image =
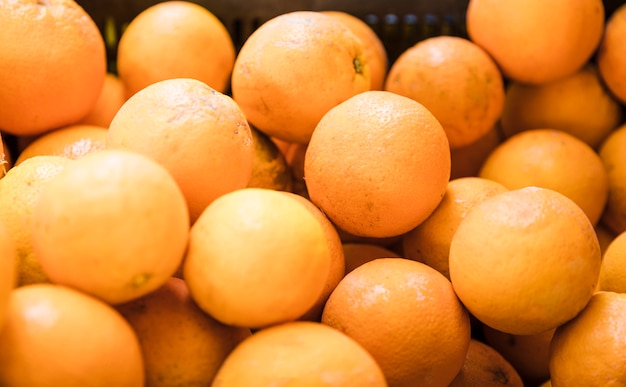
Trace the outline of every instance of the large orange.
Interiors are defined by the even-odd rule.
[[[9,133],[20,135],[36,134],[78,121],[90,111],[98,99],[106,74],[107,66],[104,40],[96,24],[85,10],[73,0],[54,0],[44,1],[22,0],[1,0],[0,5],[0,23],[2,30],[0,37],[0,104],[0,128]]]
[[[604,8],[602,0],[582,0],[573,2],[569,0],[511,0],[507,1],[493,0],[469,0],[466,16],[467,31],[471,40],[486,50],[498,64],[507,78],[521,82],[538,84],[555,80],[572,74],[581,68],[591,57],[600,43],[604,28]]]
[[[571,199],[553,190],[536,187],[528,187],[500,193],[475,205],[458,226],[450,244],[449,259],[450,277],[456,293],[472,315],[485,324],[495,329],[511,334],[536,334],[557,327],[572,318],[581,311],[591,297],[597,284],[601,261],[600,246],[593,226],[584,212]]]
[[[337,387],[348,386],[371,387],[386,387],[387,383],[379,365],[365,349],[352,339],[344,334],[321,323],[297,321],[285,323],[264,329],[247,338],[231,352],[218,372],[212,385],[213,387],[224,386],[320,386]]]
[[[304,143],[308,142],[317,123],[328,110],[354,95],[370,89],[370,70],[361,40],[341,21],[319,12],[305,11],[294,11],[281,14],[265,22],[249,36],[238,53],[233,71],[231,83],[233,98],[241,107],[251,124],[268,135],[284,140]]]
[[[333,292],[328,300],[322,316],[322,322],[341,331],[362,345],[379,363],[390,386],[448,386],[459,372],[464,362],[470,338],[470,321],[466,310],[458,299],[449,281],[440,273],[424,264],[403,258],[379,258],[363,264],[346,275]]]
[[[606,23],[604,34],[596,56],[596,60],[601,77],[607,86],[616,97],[624,104],[626,104],[626,54],[623,49],[623,44],[626,39],[626,4],[623,4],[612,13]]]
[[[251,334],[250,329],[227,326],[218,322],[199,308],[191,297],[184,281],[178,278],[170,278],[162,287],[142,297],[115,307],[130,324],[138,337],[144,360],[147,386],[209,386],[225,358],[242,340]]]
[[[189,218],[183,194],[167,170],[150,158],[133,152],[120,150],[102,150],[73,161],[41,190],[32,212],[32,246],[44,272],[52,281],[79,289],[114,304],[128,301],[146,294],[158,288],[176,271],[182,260],[187,245]]]
[[[188,204],[192,224],[208,204],[222,194],[247,186],[251,176],[255,151],[251,131],[245,116],[237,104],[228,96],[217,91],[199,80],[186,78],[176,78],[158,82],[143,89],[127,100],[110,123],[107,147],[127,149],[149,156],[167,168],[182,189]]]
[[[466,146],[476,141],[490,131],[499,119],[504,106],[505,91],[500,70],[491,57],[480,47],[468,39],[450,36],[439,36],[426,39],[405,50],[391,66],[385,85],[385,90],[409,97],[424,105],[439,120],[447,135],[451,148],[456,148]]]
[[[111,386],[142,387],[145,379],[141,349],[136,335],[131,327],[114,308],[95,298],[73,289],[58,285],[46,284],[36,284],[16,288],[11,295],[9,309],[4,328],[0,332],[0,385],[38,387],[53,386],[76,387],[92,386],[105,387]]]
[[[445,132],[435,117],[422,105],[414,100],[386,91],[369,91],[357,95],[343,102],[326,113],[317,126],[306,149],[304,169],[306,186],[310,197],[338,227],[353,235],[373,237],[387,237],[400,235],[417,226],[431,214],[443,198],[450,174],[450,150]]]
[[[161,1],[141,11],[127,26],[121,36],[117,51],[117,71],[123,84],[127,98],[154,82],[175,78],[193,78],[203,82],[221,92],[226,92],[235,58],[235,51],[232,39],[222,22],[207,8],[190,1]]]

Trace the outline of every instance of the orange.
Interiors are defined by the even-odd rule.
[[[555,331],[555,328],[537,334],[525,335],[514,335],[499,331],[488,326],[483,325],[482,332],[484,342],[499,352],[516,370],[524,382],[528,385],[535,386],[549,379],[549,353],[551,340]]]
[[[456,293],[471,314],[483,323],[495,329],[512,334],[536,334],[559,326],[579,313],[589,300],[597,283],[601,260],[599,243],[593,226],[586,215],[571,199],[553,190],[536,187],[527,187],[498,194],[475,205],[458,226],[450,244],[449,259],[450,278]]]
[[[4,223],[0,221],[0,332],[4,323],[7,313],[11,293],[16,285],[16,263],[18,258],[17,254],[16,245]]]
[[[145,381],[142,355],[138,340],[132,328],[116,310],[102,301],[76,290],[59,285],[47,284],[34,284],[15,289],[11,295],[8,315],[4,327],[0,332],[0,384],[4,386],[27,386],[31,387],[56,386],[74,387],[85,386],[143,386]]]
[[[272,386],[284,385],[303,386],[334,386],[387,387],[386,379],[377,363],[367,351],[352,339],[338,331],[320,323],[299,321],[281,324],[261,330],[246,339],[231,352],[216,375],[213,386],[251,386],[255,385]]]
[[[556,329],[551,343],[549,367],[552,386],[556,387],[577,385],[596,386],[623,385],[626,378],[626,360],[623,355],[623,349],[626,345],[626,338],[622,333],[626,324],[626,294],[607,292],[597,292],[591,299],[585,308],[574,318]]]
[[[365,263],[378,258],[389,258],[400,257],[400,255],[396,252],[387,247],[369,242],[353,242],[347,242],[342,244],[344,254],[345,266],[345,275]]]
[[[178,78],[158,82],[147,87],[129,98],[116,115],[110,125],[107,147],[127,149],[149,156],[164,166],[172,174],[184,193],[189,209],[192,224],[208,204],[221,195],[233,190],[246,187],[251,177],[255,152],[250,128],[242,111],[230,97],[217,91],[199,80],[183,78]]]
[[[28,158],[39,155],[50,155],[61,156],[73,159],[79,158],[91,152],[103,149],[105,148],[108,131],[106,128],[100,126],[83,124],[74,124],[47,132],[36,138],[27,145],[20,153],[14,164],[18,165]]]
[[[600,271],[598,289],[601,290],[622,293],[626,293],[626,232],[623,232],[616,236],[607,246],[603,256],[602,265]]]
[[[105,77],[103,85],[98,98],[95,104],[86,116],[85,116],[78,122],[82,124],[100,126],[108,128],[113,118],[126,99],[126,92],[123,84],[121,80],[116,74],[108,72]]]
[[[626,105],[626,55],[623,49],[623,43],[626,39],[626,4],[622,4],[610,15],[606,23],[603,37],[598,48],[596,56],[596,61],[600,75],[606,85],[620,102]]]
[[[467,39],[453,36],[438,36],[425,39],[404,51],[391,66],[385,85],[386,90],[411,98],[424,105],[439,120],[447,135],[451,149],[469,145],[488,133],[499,119],[503,109],[505,92],[501,73],[494,61],[482,48]]]
[[[101,150],[75,160],[46,185],[33,207],[32,218],[32,244],[34,252],[45,273],[53,282],[73,287],[113,304],[129,301],[156,290],[175,272],[183,257],[187,245],[189,218],[183,195],[173,178],[162,166],[146,156],[124,150]]]
[[[363,44],[359,38],[342,22],[331,16],[312,11],[293,11],[278,15],[265,22],[248,37],[237,55],[231,79],[232,94],[251,124],[269,136],[292,142],[307,143],[317,123],[328,110],[354,95],[370,89],[370,70]]]
[[[494,181],[477,177],[468,177],[451,180],[448,184],[444,198],[432,214],[422,223],[414,229],[405,234],[402,239],[403,253],[405,257],[427,264],[443,274],[446,278],[450,278],[448,259],[451,240],[459,224],[471,210],[474,206],[486,199],[507,191],[503,185]]]
[[[422,105],[414,100],[386,91],[368,91],[355,96],[343,102],[326,113],[315,129],[306,150],[304,168],[306,186],[310,197],[338,227],[351,234],[370,237],[387,237],[400,235],[415,227],[427,218],[442,200],[450,174],[450,150],[445,132],[435,117]]]
[[[451,173],[450,180],[465,177],[470,177],[477,176],[482,165],[488,156],[502,141],[503,137],[499,129],[499,125],[497,125],[476,141],[462,147],[451,149]]]
[[[293,179],[291,170],[283,154],[275,143],[266,135],[253,127],[250,127],[251,131],[254,148],[254,157],[251,175],[247,187],[258,188],[265,188],[283,191],[291,191],[293,184]]]
[[[51,129],[76,122],[88,113],[96,103],[106,74],[107,66],[104,40],[96,24],[87,12],[74,0],[52,0],[46,1],[22,0],[1,0],[0,5],[0,24],[2,28],[0,39],[0,83],[2,87],[0,91],[0,128],[9,133],[20,135],[39,134]]]
[[[524,387],[522,380],[513,366],[497,351],[492,347],[476,339],[472,339],[469,345],[465,361],[460,372],[449,386],[452,387],[462,387],[479,386],[486,387],[511,386]]]
[[[470,39],[483,48],[492,56],[507,78],[520,82],[538,84],[552,81],[573,74],[583,66],[591,57],[600,43],[604,28],[604,8],[602,0],[585,0],[573,2],[566,0],[515,0],[503,2],[498,0],[470,0],[466,14],[467,31]]]
[[[602,215],[601,222],[611,231],[615,234],[620,234],[626,230],[626,151],[626,124],[623,124],[610,134],[600,147],[598,153],[606,170],[608,177],[608,197],[605,209]]]
[[[566,77],[553,81],[536,85],[526,84],[519,82],[512,82],[508,84],[501,124],[505,136],[509,137],[522,131],[540,128],[548,128],[562,130],[582,140],[595,149],[622,120],[622,109],[619,103],[610,93],[604,85],[595,66],[590,63],[578,71]]]
[[[163,1],[142,10],[137,16],[132,19],[120,37],[117,53],[117,71],[125,89],[127,98],[149,85],[170,78],[194,78],[207,84],[214,89],[224,93],[227,89],[235,58],[234,44],[227,30],[220,20],[209,9],[190,1]]]
[[[574,136],[563,131],[550,129],[534,129],[521,132],[507,139],[491,152],[483,164],[479,173],[480,177],[498,182],[510,189],[516,189],[528,186],[535,186],[552,189],[566,196],[575,202],[587,215],[592,224],[597,224],[604,210],[609,194],[609,178],[599,155],[587,144]]]
[[[334,10],[327,10],[321,12],[336,18],[342,22],[360,39],[364,46],[364,53],[367,57],[367,61],[370,68],[370,90],[382,90],[384,86],[384,82],[388,71],[389,61],[385,46],[380,38],[370,25],[369,25],[361,19],[347,12]]]
[[[250,329],[232,327],[221,324],[200,310],[191,297],[184,281],[177,278],[170,278],[162,287],[142,297],[116,307],[133,328],[139,340],[145,364],[146,386],[209,386],[223,361],[236,345],[251,334]]]
[[[16,285],[21,286],[33,283],[50,282],[33,250],[32,233],[31,224],[35,205],[42,190],[51,181],[73,161],[61,156],[43,155],[29,158],[10,169],[6,176],[0,179],[0,220],[6,227],[8,233],[15,244],[17,253],[16,268],[17,274]]]
[[[224,324],[254,328],[260,328],[296,319],[309,311],[320,297],[326,284],[331,263],[331,254],[326,233],[321,223],[312,212],[299,201],[283,192],[268,189],[245,188],[222,195],[209,205],[191,228],[188,250],[184,262],[183,273],[193,298],[203,310]]]
[[[470,339],[470,320],[467,312],[456,296],[450,282],[440,273],[424,264],[403,258],[381,258],[367,262],[348,273],[335,289],[328,300],[322,316],[322,322],[341,331],[363,346],[380,365],[390,386],[448,386],[462,368]]]

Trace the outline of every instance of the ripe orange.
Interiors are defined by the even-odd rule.
[[[105,77],[103,85],[98,98],[95,104],[86,116],[84,116],[79,122],[80,124],[100,126],[107,128],[117,112],[126,100],[126,92],[123,84],[121,80],[116,74],[108,72]]]
[[[108,132],[107,128],[95,125],[79,124],[74,124],[47,132],[36,138],[27,145],[20,153],[14,164],[18,165],[28,158],[39,155],[50,155],[61,156],[72,159],[79,158],[91,152],[103,149],[105,149]]]
[[[596,61],[601,77],[606,85],[621,103],[626,104],[626,55],[623,49],[623,43],[626,39],[626,4],[621,4],[609,17],[606,23],[603,37],[597,50]]]
[[[221,324],[200,310],[191,297],[184,281],[177,278],[170,278],[162,287],[142,297],[115,307],[130,324],[138,337],[144,359],[146,380],[146,386],[209,386],[223,361],[236,345],[251,334],[250,329],[232,327]]]
[[[10,169],[8,173],[0,181],[0,221],[5,225],[8,232],[15,245],[17,253],[16,270],[17,274],[16,285],[21,286],[33,283],[49,282],[48,276],[44,272],[33,250],[31,225],[34,207],[43,188],[51,181],[66,167],[73,161],[65,157],[48,155],[46,156],[36,156],[27,159]]]
[[[322,12],[338,19],[348,26],[349,29],[360,39],[364,46],[364,53],[367,58],[367,62],[370,68],[370,90],[382,90],[388,72],[389,61],[385,46],[380,38],[374,30],[365,22],[361,19],[349,13],[342,11],[328,10]]]
[[[344,254],[345,266],[345,274],[347,274],[363,264],[372,260],[379,258],[390,258],[399,257],[401,255],[387,247],[368,242],[347,242],[342,244]]]
[[[137,387],[144,386],[144,372],[142,355],[138,340],[132,328],[114,308],[99,300],[76,290],[59,285],[45,284],[36,284],[17,288],[12,292],[7,319],[4,327],[0,332],[0,385],[37,387],[50,386],[78,387],[87,386],[120,386]]]
[[[228,96],[195,79],[178,78],[162,81],[148,86],[131,97],[117,113],[110,125],[107,147],[127,149],[149,156],[164,166],[172,174],[185,195],[189,209],[192,224],[208,204],[221,195],[233,190],[246,187],[251,177],[254,157],[254,147],[250,128],[243,113],[237,104]]]
[[[494,181],[477,177],[468,177],[451,180],[448,184],[445,195],[439,205],[431,215],[417,227],[403,235],[402,242],[402,250],[405,257],[427,264],[441,273],[449,279],[450,278],[448,260],[450,244],[454,234],[459,224],[474,206],[486,199],[507,191],[503,185]]]
[[[626,232],[623,232],[616,236],[608,245],[603,256],[602,265],[600,270],[598,290],[622,293],[626,293]]]
[[[370,70],[362,42],[341,21],[320,12],[306,11],[292,11],[277,16],[265,22],[248,37],[237,55],[231,80],[232,94],[252,125],[270,136],[292,142],[307,143],[317,123],[328,110],[354,95],[370,89]]]
[[[8,229],[5,225],[3,221],[0,221],[0,332],[2,330],[7,313],[11,293],[16,285],[16,264],[18,259],[16,245],[11,237]]]
[[[385,85],[386,90],[411,98],[424,105],[438,120],[446,132],[451,149],[466,146],[478,140],[492,129],[500,117],[504,104],[505,91],[501,73],[494,61],[482,48],[467,39],[450,36],[438,36],[423,40],[405,50],[391,66]]]
[[[514,334],[536,334],[557,327],[573,317],[582,310],[591,297],[597,284],[601,261],[600,246],[593,226],[583,211],[571,199],[553,190],[536,187],[527,187],[498,194],[475,205],[458,226],[450,244],[449,259],[450,277],[456,293],[471,314],[484,324],[501,331]]]
[[[400,235],[417,226],[433,212],[443,197],[450,174],[450,149],[445,132],[434,116],[421,104],[409,98],[385,91],[368,91],[350,98],[329,111],[317,125],[306,150],[304,168],[306,185],[310,197],[338,227],[351,234],[370,237],[387,237]]]
[[[524,387],[522,380],[513,366],[497,351],[492,347],[475,339],[471,339],[469,345],[465,361],[461,370],[449,387],[467,387],[476,386],[487,387],[510,386]]]
[[[380,258],[363,264],[346,275],[333,292],[328,300],[322,316],[322,322],[341,331],[364,347],[380,365],[390,386],[447,386],[461,370],[470,340],[470,322],[467,311],[459,301],[449,281],[438,272],[424,264],[403,258]]]
[[[189,1],[163,1],[142,10],[127,26],[121,36],[117,50],[117,70],[128,97],[151,84],[171,78],[193,78],[205,83],[214,89],[224,93],[227,89],[235,58],[234,44],[228,31],[219,19],[208,8]]]
[[[257,332],[246,339],[231,352],[216,375],[213,386],[254,386],[258,385],[269,386],[287,385],[300,386],[335,386],[386,387],[387,383],[379,365],[365,349],[346,335],[321,323],[297,321],[280,324]]]
[[[32,1],[28,0],[1,0],[0,5],[0,23],[2,30],[0,37],[0,51],[2,55],[0,61],[0,128],[9,133],[20,135],[38,134],[54,128],[70,124],[79,120],[91,110],[96,102],[103,84],[107,66],[104,40],[96,24],[87,12],[73,0]]]
[[[600,157],[606,170],[608,177],[608,197],[605,209],[602,215],[601,222],[615,234],[620,234],[626,230],[626,151],[626,124],[623,124],[612,132],[603,143],[598,151]]]
[[[124,150],[101,150],[75,160],[46,185],[34,206],[32,216],[32,244],[35,254],[45,273],[53,282],[77,288],[113,304],[125,302],[149,293],[158,288],[175,272],[183,257],[187,245],[189,218],[183,195],[173,178],[162,166],[146,156]]]
[[[252,168],[251,176],[247,186],[253,188],[265,188],[283,191],[291,191],[293,184],[293,179],[291,170],[284,156],[273,141],[265,134],[251,126],[252,141],[254,146],[254,158]]]
[[[580,69],[591,57],[600,43],[604,28],[604,8],[602,0],[585,0],[573,2],[568,0],[515,0],[503,2],[498,0],[470,0],[466,14],[467,31],[470,39],[483,48],[492,56],[507,78],[520,82],[538,84],[552,81],[572,74]]]
[[[626,360],[623,354],[623,350],[626,346],[626,338],[623,334],[626,324],[626,294],[610,292],[597,292],[591,299],[585,308],[574,318],[556,329],[551,343],[549,367],[552,386],[557,387],[578,385],[583,386],[599,386],[622,385],[626,379]]]
[[[480,177],[498,182],[510,189],[516,189],[528,186],[537,186],[551,189],[563,194],[575,202],[587,215],[592,224],[597,224],[604,210],[609,194],[609,178],[599,155],[587,144],[574,136],[563,131],[550,129],[534,129],[521,132],[507,139],[491,152],[483,164],[479,173]]]
[[[320,221],[299,201],[285,193],[269,189],[245,188],[222,195],[209,205],[191,228],[188,250],[184,261],[183,274],[193,298],[203,310],[224,324],[255,328],[260,328],[296,319],[309,311],[320,297],[326,284],[331,264],[331,254],[326,234]]]
[[[509,137],[522,131],[540,128],[548,128],[562,130],[582,140],[595,149],[606,137],[613,130],[618,126],[622,119],[622,108],[618,102],[607,89],[600,77],[596,68],[593,64],[589,63],[578,71],[566,77],[553,81],[537,85],[532,85],[519,82],[510,82],[507,88],[504,109],[502,114],[501,125],[505,136]]]

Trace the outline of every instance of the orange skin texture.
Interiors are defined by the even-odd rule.
[[[183,194],[170,174],[154,160],[134,152],[119,150],[102,150],[75,160],[45,186],[33,208],[31,233],[33,250],[44,271],[53,282],[71,286],[113,304],[126,302],[144,295],[158,288],[176,271],[182,260],[186,249],[189,230],[189,216]]]
[[[599,44],[604,30],[604,8],[602,0],[586,0],[573,3],[567,0],[552,1],[548,3],[542,0],[517,0],[504,2],[497,0],[471,0],[468,5],[466,16],[467,31],[470,39],[488,52],[495,60],[506,78],[525,83],[538,84],[552,81],[575,73],[589,60]]]
[[[591,297],[597,284],[601,261],[600,246],[593,227],[586,215],[574,202],[558,192],[545,188],[527,187],[505,192],[485,200],[475,206],[458,226],[450,244],[449,261],[450,278],[456,293],[473,316],[490,327],[510,334],[536,334],[559,326],[582,310]]]
[[[0,128],[9,133],[20,135],[34,135],[78,121],[90,111],[98,98],[106,73],[106,57],[104,40],[94,21],[76,2],[69,0],[51,0],[44,3],[34,0],[0,1],[0,22],[3,32],[0,38],[0,49],[2,56],[0,63],[0,107]]]
[[[261,330],[246,339],[231,352],[218,372],[212,386],[247,386],[257,385],[274,386],[278,385],[323,386],[344,386],[351,385],[367,387],[386,387],[387,383],[380,367],[372,356],[362,346],[344,334],[319,322],[298,321],[284,323]]]
[[[464,362],[470,339],[470,321],[467,311],[459,301],[449,281],[440,273],[424,264],[403,258],[379,258],[363,264],[346,275],[329,298],[322,316],[322,322],[341,331],[362,345],[379,363],[390,386],[447,386],[459,372]]]
[[[515,369],[498,351],[484,343],[473,338],[469,345],[464,365],[458,375],[448,387],[462,387],[477,386],[492,387],[509,386],[524,387],[524,383]]]
[[[117,70],[124,87],[127,98],[149,85],[156,82],[172,78],[193,78],[203,82],[221,92],[225,92],[228,86],[235,58],[235,49],[229,32],[219,19],[205,7],[191,2],[177,1],[168,1],[146,8],[131,21],[120,38],[117,57]]]
[[[304,168],[306,184],[311,201],[318,205],[338,228],[357,236],[382,238],[400,235],[415,227],[432,213],[443,197],[450,174],[450,150],[444,130],[431,113],[422,105],[412,99],[384,91],[369,91],[353,97],[329,111],[317,125],[306,151]]]
[[[139,387],[144,386],[144,365],[139,342],[132,328],[113,307],[95,298],[73,289],[59,285],[47,284],[35,284],[17,288],[12,292],[7,320],[0,334],[0,384],[8,386],[64,386],[68,387],[91,386],[116,386]]]
[[[272,137],[291,142],[307,143],[317,123],[326,112],[341,102],[357,94],[370,89],[370,71],[361,41],[341,22],[332,17],[319,12],[305,11],[295,11],[280,15],[267,21],[252,33],[242,47],[237,56],[231,80],[232,95],[252,125]]]
[[[626,233],[621,233],[612,240],[608,245],[603,256],[603,259],[599,279],[598,290],[622,293],[626,293],[626,271],[625,267],[626,259]]]
[[[141,346],[146,372],[146,384],[150,386],[206,386],[210,384],[225,358],[240,342],[251,334],[249,329],[223,325],[202,311],[194,302],[184,281],[173,276],[162,287],[147,295],[116,307],[133,328]]]
[[[422,104],[431,111],[446,131],[451,149],[466,146],[476,141],[492,129],[500,117],[503,109],[505,92],[501,73],[494,61],[483,49],[469,40],[460,37],[440,36],[426,39],[405,50],[390,68],[384,89],[413,99]]]
[[[626,55],[623,49],[623,43],[626,39],[626,5],[622,5],[614,11],[607,21],[603,37],[597,52],[596,60],[600,74],[606,85],[616,97],[620,100],[622,104],[626,104]]]

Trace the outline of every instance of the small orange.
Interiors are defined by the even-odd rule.
[[[566,196],[575,202],[587,215],[592,224],[597,224],[604,210],[609,194],[609,178],[600,156],[592,147],[578,138],[561,130],[547,129],[534,129],[521,132],[509,138],[496,147],[485,160],[477,176],[498,182],[510,189],[516,189],[528,186],[535,186],[552,189]]]
[[[489,387],[509,386],[524,387],[524,383],[515,369],[501,354],[492,347],[476,339],[471,339],[469,345],[465,361],[461,370],[449,387],[470,387],[474,386]]]
[[[5,326],[0,332],[0,385],[37,387],[52,386],[77,387],[92,386],[118,386],[139,387],[144,386],[144,365],[139,342],[132,328],[114,308],[95,298],[73,289],[59,285],[47,284],[35,284],[17,288],[12,292]]]
[[[470,320],[467,312],[458,299],[449,281],[440,273],[424,264],[403,258],[381,258],[367,262],[348,273],[335,289],[328,300],[322,316],[322,322],[341,331],[364,347],[380,365],[390,386],[447,386],[461,370],[470,340]]]
[[[298,200],[286,193],[268,189],[244,188],[220,196],[207,207],[191,228],[189,243],[183,267],[183,274],[193,298],[203,310],[224,324],[253,328],[260,328],[296,319],[308,312],[319,299],[326,285],[332,260],[326,232],[323,226],[313,213]]]
[[[600,270],[598,290],[622,293],[626,293],[626,232],[623,232],[616,236],[608,245],[603,256],[602,265]]]
[[[598,386],[623,385],[626,378],[626,359],[623,354],[623,350],[626,346],[626,336],[622,334],[626,326],[626,294],[610,292],[598,292],[592,297],[587,305],[576,317],[557,328],[551,341],[549,367],[552,387],[571,386]]]
[[[281,385],[300,386],[320,386],[337,387],[348,386],[371,387],[386,387],[387,383],[379,365],[365,349],[346,335],[321,323],[297,321],[284,323],[261,330],[246,339],[231,352],[218,372],[212,386],[277,386]]]
[[[190,213],[190,222],[194,222],[206,206],[219,196],[233,190],[246,187],[251,177],[255,153],[251,131],[245,116],[237,104],[228,96],[217,91],[199,80],[184,78],[175,78],[155,83],[143,89],[128,99],[118,112],[111,123],[106,147],[127,149],[149,156],[164,166],[172,174],[185,195]]]
[[[97,125],[75,124],[47,132],[36,138],[27,145],[20,153],[14,164],[18,165],[27,159],[37,155],[50,155],[61,156],[74,159],[84,156],[85,154],[105,148],[108,134],[108,129]]]
[[[442,199],[450,174],[450,149],[445,132],[435,117],[422,105],[414,100],[386,91],[369,91],[357,95],[343,102],[326,113],[315,129],[306,150],[304,169],[306,186],[311,200],[318,205],[337,227],[354,235],[380,238],[400,235],[416,227],[432,213]]]
[[[147,386],[209,386],[223,361],[236,345],[251,334],[250,329],[227,326],[218,322],[200,310],[191,297],[184,281],[177,278],[170,278],[162,287],[142,297],[115,307],[129,323],[138,337],[144,360]]]
[[[448,184],[444,198],[436,209],[427,219],[414,229],[403,235],[402,242],[403,256],[427,264],[443,274],[446,278],[450,278],[448,259],[451,240],[459,224],[474,206],[486,199],[509,190],[501,184],[491,180],[477,177],[468,177],[451,180]]]
[[[53,282],[73,287],[100,298],[112,304],[126,302],[156,290],[175,272],[183,257],[187,245],[189,218],[183,194],[168,171],[152,159],[134,152],[119,150],[101,150],[74,160],[45,185],[33,207],[31,233],[33,250],[45,273]]]
[[[620,234],[626,230],[626,151],[626,124],[623,124],[610,134],[602,144],[598,152],[608,175],[608,199],[601,220],[604,225],[615,234]]]
[[[550,189],[535,187],[527,187],[498,194],[475,205],[458,226],[450,244],[449,259],[450,277],[456,293],[471,314],[484,324],[501,331],[514,334],[536,334],[557,327],[572,318],[581,311],[591,297],[597,284],[601,261],[600,246],[593,226],[580,207],[564,195]]]
[[[498,67],[493,60],[482,48],[465,38],[450,36],[438,36],[425,39],[404,51],[391,66],[385,85],[385,90],[411,98],[422,104],[436,117],[446,132],[451,149],[469,145],[488,133],[494,126],[500,117],[504,106],[505,91],[502,76]]]
[[[507,78],[520,82],[538,84],[552,81],[572,74],[580,69],[591,57],[600,43],[604,28],[604,6],[602,0],[585,0],[573,2],[568,0],[512,0],[504,2],[497,0],[470,0],[466,12],[467,31],[470,39],[483,48],[493,57]]]
[[[107,70],[105,43],[96,23],[78,3],[72,0],[50,0],[44,1],[22,0],[1,0],[0,5],[0,23],[2,30],[0,37],[0,51],[2,55],[0,61],[0,126],[4,131],[17,135],[33,135],[78,121],[92,109],[98,98]]]
[[[623,117],[621,105],[607,89],[599,75],[596,66],[590,63],[578,71],[566,77],[553,81],[536,85],[519,82],[510,82],[507,87],[504,108],[502,115],[501,124],[504,135],[508,137],[526,130],[545,128],[562,130],[582,140],[595,149],[606,138],[608,134],[618,126]]]
[[[281,14],[265,22],[248,37],[237,55],[231,79],[232,94],[251,124],[269,136],[292,142],[307,143],[317,123],[327,111],[341,102],[359,93],[370,89],[370,70],[362,42],[345,24],[333,17],[315,11],[294,11]]]
[[[117,71],[125,89],[127,98],[149,85],[170,78],[193,78],[205,83],[214,89],[223,92],[227,90],[235,58],[235,48],[229,32],[219,19],[206,7],[190,1],[161,1],[143,10],[132,19],[121,35],[117,51]]]
[[[16,245],[3,221],[0,221],[0,332],[5,320],[12,291],[16,285],[16,264],[18,259]]]
[[[344,254],[345,266],[345,275],[365,263],[378,258],[388,258],[401,257],[398,253],[385,246],[367,242],[348,242],[342,244]]]
[[[78,122],[86,125],[93,125],[108,128],[112,119],[126,100],[126,92],[123,84],[121,80],[116,74],[108,72],[105,77],[103,85],[98,98],[95,104],[86,116],[85,116]]]
[[[603,38],[598,49],[596,56],[596,61],[601,77],[606,85],[616,97],[620,100],[622,104],[626,104],[626,55],[623,49],[623,43],[626,39],[626,4],[621,4],[609,17],[606,23]]]

